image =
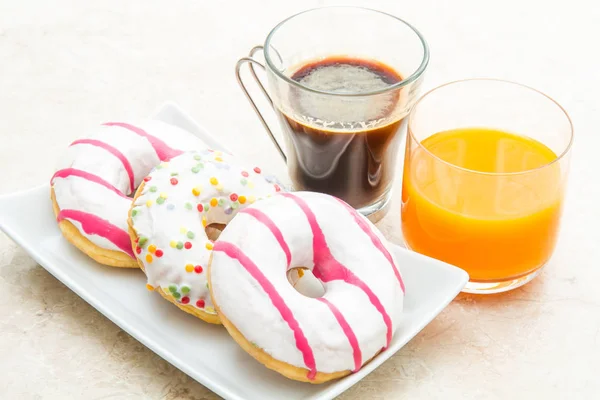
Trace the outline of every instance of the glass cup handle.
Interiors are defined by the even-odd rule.
[[[256,73],[254,65],[257,65],[266,71],[265,66],[254,58],[254,54],[258,51],[262,51],[264,46],[256,46],[250,51],[249,56],[239,59],[236,65],[236,70],[235,70],[237,81],[244,93],[260,120],[263,126],[266,130],[273,143],[284,160],[284,162],[288,162],[284,152],[255,102],[246,87],[240,74],[240,71],[243,64],[248,63],[249,65],[251,74],[264,95],[273,108],[273,102],[271,98]]]

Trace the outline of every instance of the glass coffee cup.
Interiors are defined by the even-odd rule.
[[[353,7],[327,7],[306,11],[291,17],[278,24],[267,37],[263,46],[257,46],[251,50],[250,55],[239,60],[236,67],[238,81],[286,164],[295,190],[306,190],[326,193],[340,198],[373,220],[381,218],[385,213],[391,194],[399,143],[408,114],[417,97],[421,81],[429,59],[428,47],[420,33],[403,20],[375,10]],[[241,65],[249,63],[253,76],[277,114],[285,143],[284,151],[245,86],[240,74]],[[267,77],[267,89],[262,85],[254,70],[255,65],[265,69]],[[264,64],[255,59],[255,53],[264,52]]]

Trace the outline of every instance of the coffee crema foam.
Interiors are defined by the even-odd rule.
[[[397,92],[382,93],[376,95],[354,96],[343,97],[316,93],[301,89],[294,88],[291,93],[291,104],[296,116],[300,116],[301,122],[327,129],[338,130],[362,130],[376,127],[392,113],[397,105],[399,96]],[[390,67],[373,60],[341,57],[332,57],[303,65],[291,75],[291,79],[311,89],[342,95],[346,94],[353,95],[383,90],[401,81],[402,77]]]

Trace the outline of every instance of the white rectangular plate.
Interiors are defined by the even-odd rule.
[[[26,250],[38,263],[99,311],[127,332],[166,360],[221,396],[228,399],[331,399],[349,388],[387,360],[429,323],[459,292],[467,282],[469,276],[462,270],[396,246],[393,248],[407,288],[404,317],[389,348],[380,354],[358,372],[340,380],[322,385],[312,385],[289,380],[259,365],[236,344],[222,327],[209,325],[179,310],[156,294],[145,289],[145,275],[139,270],[125,270],[99,265],[84,255],[66,241],[57,226],[51,207],[48,184],[28,191],[0,197],[0,229]],[[174,104],[167,104],[157,113],[156,118],[177,125],[194,133],[214,148],[227,150]]]

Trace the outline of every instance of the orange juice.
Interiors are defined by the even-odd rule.
[[[422,141],[421,145],[407,150],[404,171],[402,199],[402,230],[407,245],[414,250],[465,269],[476,282],[496,282],[525,276],[542,266],[550,257],[555,244],[561,210],[562,188],[560,165],[553,162],[558,156],[542,143],[529,138],[502,131],[483,128],[465,128],[437,133]]]

